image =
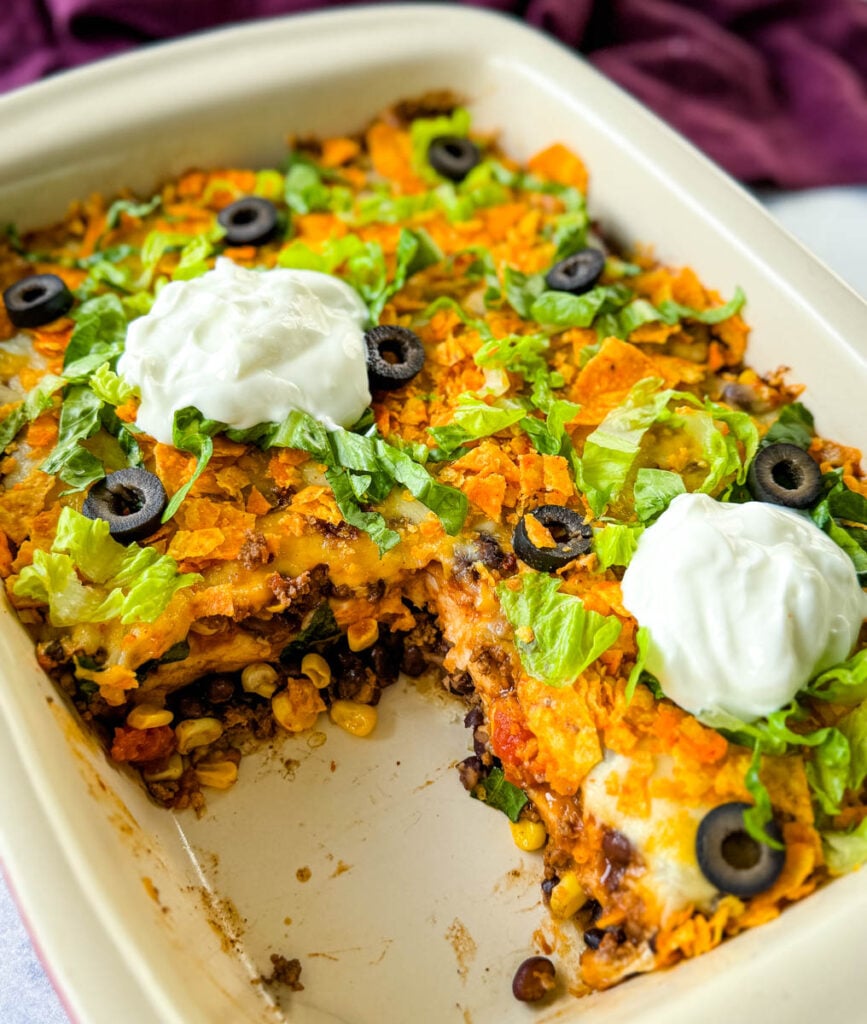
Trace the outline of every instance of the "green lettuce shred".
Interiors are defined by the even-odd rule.
[[[50,551],[35,550],[32,565],[23,568],[14,587],[14,594],[48,604],[50,620],[53,626],[64,627],[119,618],[123,624],[154,621],[165,609],[175,592],[201,581],[199,574],[179,574],[176,560],[151,548],[132,544],[125,546],[110,538],[108,522],[98,519],[92,520],[66,506],[61,513],[55,538]]]
[[[528,797],[523,790],[506,780],[503,770],[497,766],[492,769],[487,777],[479,785],[480,792],[470,791],[473,797],[482,801],[487,805],[506,814],[510,821],[515,822],[519,820],[521,811],[528,802]]]
[[[529,674],[550,686],[559,687],[571,684],[578,676],[616,641],[621,631],[619,618],[586,610],[580,598],[559,592],[562,580],[543,573],[527,573],[518,578],[519,589],[513,590],[508,582],[501,582],[496,590],[505,615],[515,630],[516,643],[522,664]]]

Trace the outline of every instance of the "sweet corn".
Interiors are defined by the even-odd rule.
[[[522,820],[515,823],[510,822],[510,827],[514,843],[519,849],[529,852],[537,850],[544,846],[547,838],[545,826],[539,821]]]
[[[180,722],[175,728],[175,733],[178,745],[178,751],[182,754],[189,753],[192,749],[209,744],[220,738],[223,732],[223,727],[218,719],[207,717],[191,719]]]
[[[180,754],[174,753],[170,755],[167,765],[162,769],[151,771],[146,771],[141,774],[146,782],[153,782],[176,781],[183,775],[184,769],[184,764]]]
[[[379,637],[379,627],[377,621],[371,618],[367,618],[351,624],[347,630],[347,639],[350,650],[356,652],[364,650],[376,643]]]
[[[196,777],[202,786],[224,790],[230,788],[236,781],[238,777],[238,766],[230,761],[217,761],[215,762],[203,762],[195,768]]]
[[[242,687],[246,692],[253,693],[265,698],[270,699],[276,691],[279,677],[277,671],[270,665],[264,662],[260,662],[246,666],[241,674],[241,681]]]
[[[325,706],[317,690],[310,680],[289,678],[287,689],[278,692],[271,699],[272,714],[279,725],[288,731],[294,733],[301,732],[314,726],[321,711],[325,710]]]
[[[550,895],[550,908],[553,915],[562,919],[571,918],[584,904],[588,898],[574,871],[567,871],[561,876],[559,881],[554,887]]]
[[[149,703],[143,703],[133,708],[127,716],[126,723],[129,727],[142,730],[169,725],[174,717],[171,711]]]
[[[377,711],[375,707],[346,700],[336,700],[331,704],[330,715],[333,722],[341,728],[353,735],[360,737],[368,736],[375,728],[377,721]]]
[[[311,680],[318,689],[322,689],[328,686],[331,681],[331,670],[329,665],[325,658],[318,654],[314,653],[308,653],[303,658],[301,664],[301,672]]]

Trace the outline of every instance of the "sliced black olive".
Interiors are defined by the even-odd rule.
[[[605,265],[605,254],[596,248],[585,248],[558,262],[546,273],[545,282],[548,289],[579,295],[593,288],[603,272]]]
[[[412,331],[406,328],[394,325],[381,325],[368,330],[364,336],[367,349],[367,366],[369,383],[372,390],[394,390],[400,388],[414,378],[421,371],[425,358],[424,347],[419,337]]]
[[[156,530],[167,503],[167,496],[161,481],[153,474],[141,468],[129,468],[112,473],[92,487],[82,507],[83,514],[89,518],[107,520],[111,537],[121,543],[129,543],[146,537]]]
[[[756,500],[798,509],[809,508],[818,501],[822,493],[822,478],[819,466],[804,449],[790,443],[774,443],[759,451],[749,469],[747,480],[748,488]]]
[[[479,148],[467,137],[445,135],[434,138],[429,145],[427,153],[428,161],[433,169],[442,176],[454,182],[461,182],[480,161],[481,157]]]
[[[548,958],[540,956],[533,956],[522,962],[514,976],[512,986],[513,995],[517,1000],[525,1002],[536,1002],[544,998],[556,985],[556,973],[554,965]]]
[[[279,225],[278,213],[274,205],[265,198],[250,196],[238,200],[221,210],[218,216],[218,222],[225,230],[225,241],[232,246],[260,246],[272,240],[277,233]]]
[[[751,805],[741,802],[732,802],[716,807],[703,818],[699,826],[696,842],[696,853],[699,866],[706,879],[723,892],[740,897],[749,897],[765,891],[770,888],[781,874],[785,861],[785,850],[774,848],[753,838],[745,829],[744,814]],[[774,821],[766,829],[770,837],[782,843],[782,833]]]
[[[564,506],[554,505],[544,505],[525,514],[515,528],[512,541],[515,554],[529,566],[540,571],[554,572],[590,550],[593,534],[592,528],[580,515]],[[556,545],[552,548],[537,548],[530,540],[526,525],[526,516],[532,516],[551,533]]]
[[[26,277],[12,285],[3,292],[3,299],[9,319],[15,327],[34,328],[51,322],[66,314],[73,305],[74,297],[61,278],[53,274],[41,274]]]

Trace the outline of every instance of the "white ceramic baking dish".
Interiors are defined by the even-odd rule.
[[[0,611],[1,703],[11,744],[3,759],[21,769],[0,775],[6,813],[19,814],[23,799],[38,801],[35,851],[21,826],[6,826],[4,843],[7,865],[74,1012],[85,1022],[122,1020],[127,1024],[243,1024],[255,1022],[436,1024],[527,1020],[682,1024],[865,1018],[857,1003],[867,931],[867,875],[850,876],[710,955],[577,1003],[568,996],[540,1011],[514,1003],[509,990],[514,966],[546,940],[561,963],[574,959],[573,934],[553,927],[538,901],[540,859],[514,850],[503,818],[466,798],[450,766],[467,754],[459,709],[444,697],[401,685],[387,692],[375,736],[361,742],[325,727],[244,760],[240,783],[227,794],[213,794],[202,820],[153,807],[132,779],[109,764],[38,669],[29,640],[6,607]],[[321,133],[359,129],[374,112],[399,98],[446,86],[467,95],[478,127],[501,130],[504,148],[521,158],[557,139],[577,148],[592,170],[592,212],[623,240],[653,241],[663,259],[690,264],[724,294],[744,285],[754,334],[750,361],[761,371],[787,364],[809,387],[807,399],[824,433],[856,445],[867,440],[867,306],[778,227],[751,199],[672,132],[569,52],[510,19],[452,6],[389,5],[265,22],[165,45],[61,76],[0,99],[0,219],[29,227],[58,218],[72,198],[128,186],[146,195],[162,178],[192,165],[268,164],[280,159],[288,132]],[[272,953],[301,958],[305,990],[291,995],[258,983]],[[83,949],[104,960],[106,987],[81,970]],[[76,952],[69,936],[69,915],[80,930]],[[63,915],[45,894],[62,894]]]

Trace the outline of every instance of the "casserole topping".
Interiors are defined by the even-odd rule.
[[[859,640],[867,556],[867,491],[857,451],[818,437],[798,387],[748,368],[740,288],[727,300],[646,252],[615,254],[586,217],[587,173],[579,157],[555,143],[520,168],[489,138],[470,138],[469,114],[441,100],[412,121],[406,104],[384,114],[361,135],[295,144],[281,168],[192,170],[143,203],[132,198],[78,204],[64,224],[10,241],[0,253],[0,283],[7,291],[36,272],[55,275],[77,299],[71,314],[26,327],[0,318],[0,474],[0,575],[46,669],[105,738],[112,758],[138,768],[153,798],[171,807],[203,809],[203,791],[232,788],[246,740],[311,729],[322,714],[360,738],[377,729],[376,704],[397,676],[435,673],[465,705],[472,755],[455,740],[461,781],[473,797],[504,813],[520,849],[538,852],[543,899],[585,939],[579,988],[605,988],[631,974],[673,964],[767,919],[866,856],[867,657]],[[534,1001],[552,988],[554,965],[533,957],[515,975],[515,996]],[[762,475],[786,491],[803,491],[801,469],[814,480],[797,513],[752,501]]]

